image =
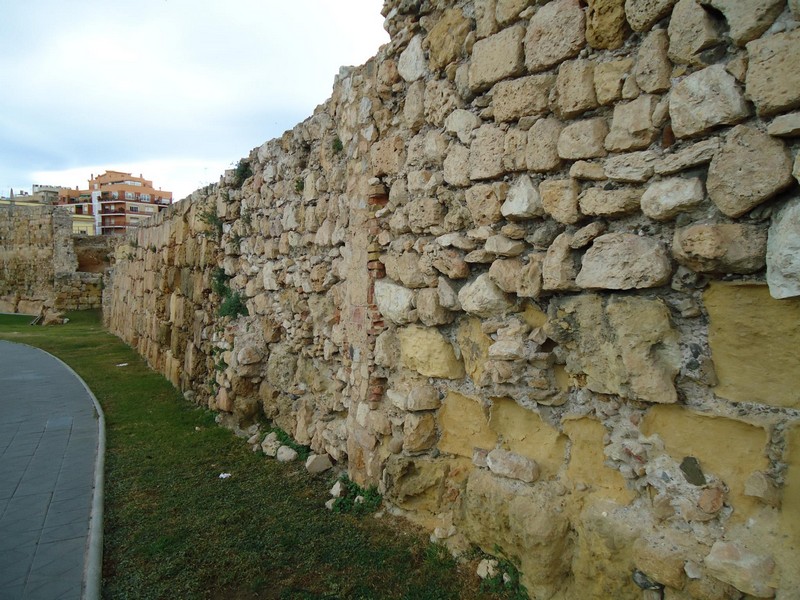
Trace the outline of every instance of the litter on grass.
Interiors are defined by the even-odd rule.
[[[219,478],[222,479],[226,479],[231,477],[231,473],[220,473]]]
[[[116,367],[123,367],[128,366],[128,363],[119,363],[121,364],[117,364]]]

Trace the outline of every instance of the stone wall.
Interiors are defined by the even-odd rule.
[[[800,297],[798,166],[800,88],[798,6],[778,0],[557,0],[387,1],[383,10],[391,40],[365,66],[340,71],[330,99],[302,124],[255,150],[219,182],[163,212],[117,250],[115,274],[104,301],[106,323],[197,402],[213,409],[233,428],[268,418],[303,443],[345,465],[356,482],[379,484],[388,502],[456,551],[470,543],[518,562],[531,598],[640,598],[649,581],[665,599],[798,598],[800,534]]]
[[[5,312],[37,315],[47,308],[57,311],[101,308],[103,268],[91,268],[92,272],[82,272],[80,258],[88,254],[98,259],[104,256],[106,266],[117,240],[110,238],[96,238],[86,241],[84,236],[73,236],[71,217],[65,208],[49,206],[0,206],[0,312]]]

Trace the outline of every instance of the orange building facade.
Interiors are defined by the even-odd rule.
[[[70,189],[59,190],[58,205],[66,205],[76,218],[80,215],[91,215],[94,219],[94,230],[97,235],[107,235],[123,233],[129,229],[137,227],[141,221],[153,216],[172,203],[172,192],[155,189],[152,182],[140,176],[136,177],[129,173],[114,171],[108,171],[96,177],[92,174],[88,190]]]

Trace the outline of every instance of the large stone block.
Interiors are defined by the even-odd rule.
[[[673,255],[678,262],[698,272],[747,274],[756,272],[764,268],[767,242],[767,234],[763,227],[749,224],[725,223],[721,224],[698,224],[676,229],[673,240]]]
[[[713,65],[687,76],[673,87],[669,102],[669,110],[673,131],[678,138],[694,136],[705,133],[718,126],[735,123],[747,117],[750,112],[741,90],[734,77],[728,73],[723,65]]]
[[[436,328],[426,328],[418,326],[410,326],[398,330],[401,358],[404,366],[421,374],[430,377],[437,377],[449,379],[459,379],[465,375],[463,362],[456,355],[452,345]]]
[[[560,223],[569,224],[576,224],[582,218],[578,208],[578,196],[580,192],[580,185],[575,179],[562,179],[560,180],[545,180],[539,185],[539,190],[543,208],[548,215]]]
[[[625,0],[625,10],[628,22],[635,31],[640,32],[647,31],[658,21],[669,14],[677,0]]]
[[[606,119],[601,117],[581,120],[570,123],[560,133],[557,145],[558,154],[562,159],[573,160],[603,157],[607,154],[604,146],[604,142],[609,131]]]
[[[586,40],[591,47],[598,49],[615,49],[622,46],[629,31],[625,17],[624,0],[588,0],[588,6],[586,14]]]
[[[508,81],[503,81],[496,84],[492,92],[492,105],[494,109],[494,117],[497,122],[514,121],[524,116],[539,115],[547,114],[549,107],[549,95],[555,81],[555,77],[551,73],[518,78]]]
[[[703,65],[707,64],[701,51],[719,44],[722,38],[718,24],[710,15],[696,0],[679,0],[674,8],[668,29],[669,41],[669,57],[674,63],[684,64]]]
[[[710,165],[706,184],[709,195],[721,212],[730,217],[739,217],[773,196],[793,183],[791,155],[782,141],[772,137],[751,126],[740,125],[731,130],[722,147],[714,156]]]
[[[418,35],[413,38],[401,54],[397,64],[398,72],[403,79],[408,82],[413,82],[423,77],[427,71],[427,63],[422,46],[422,37]]]
[[[633,61],[629,58],[626,58],[595,64],[594,78],[596,97],[599,104],[605,106],[617,101],[622,97],[622,87],[626,76],[630,71],[633,65]]]
[[[610,151],[627,151],[647,148],[656,138],[659,132],[653,122],[653,113],[656,106],[656,97],[648,95],[643,95],[631,102],[616,104],[614,108],[611,130],[605,141],[605,148]]]
[[[583,289],[614,289],[619,290],[658,287],[668,282],[672,272],[672,268],[666,251],[657,240],[632,234],[622,233],[609,233],[596,238],[592,245],[583,257],[581,269],[576,279],[576,284]]]
[[[767,281],[772,297],[779,299],[800,296],[800,198],[792,198],[773,215],[769,231],[766,256],[767,270]]]
[[[666,30],[661,29],[650,32],[644,39],[638,49],[634,73],[638,87],[643,91],[649,93],[658,93],[669,89],[672,71],[672,65],[668,57],[669,38]]]
[[[562,63],[559,68],[555,86],[556,96],[556,103],[555,108],[558,115],[562,118],[572,118],[598,106],[594,84],[594,70],[595,64],[592,60],[578,59]]]
[[[504,173],[503,160],[505,141],[505,132],[498,126],[487,124],[480,127],[477,132],[470,148],[469,161],[469,177],[473,180],[489,179],[497,177]]]
[[[399,285],[386,279],[380,279],[375,282],[374,289],[375,301],[381,314],[395,324],[403,325],[416,321],[416,312],[414,309],[414,291]]]
[[[480,274],[474,281],[465,285],[458,293],[458,299],[464,311],[482,317],[498,316],[506,313],[513,308],[514,304],[508,297],[492,280],[488,273]]]
[[[461,10],[456,8],[452,8],[445,11],[426,37],[426,42],[428,47],[430,64],[432,69],[437,70],[443,68],[457,59],[461,54],[466,37],[470,30],[470,23]]]
[[[466,191],[466,197],[467,207],[474,224],[479,227],[486,225],[491,225],[499,221],[502,217],[501,208],[507,196],[509,186],[505,183],[499,183],[495,184],[482,184],[474,186]]]
[[[641,197],[641,208],[645,215],[652,219],[659,221],[667,221],[684,212],[689,212],[701,204],[705,196],[702,181],[698,178],[688,178],[674,177],[664,179],[650,185]]]
[[[494,341],[482,331],[481,324],[481,319],[474,317],[468,317],[460,321],[457,333],[457,341],[465,366],[466,374],[479,386],[485,371],[485,364],[488,359],[488,350]]]
[[[582,214],[595,216],[616,217],[636,212],[639,208],[642,191],[636,188],[625,188],[608,190],[598,187],[589,187],[579,195],[579,206]]]
[[[680,353],[677,342],[677,336],[671,327],[668,309],[662,302],[631,296],[583,294],[574,297],[551,300],[546,328],[550,337],[563,346],[567,353],[567,372],[586,375],[586,387],[596,392],[617,394],[624,397],[659,403],[675,403],[677,396],[673,380],[680,367]]]
[[[528,132],[528,141],[526,155],[526,161],[528,169],[535,172],[547,172],[558,168],[561,163],[557,147],[560,134],[564,126],[562,122],[555,118],[549,117],[535,122]]]
[[[642,432],[647,436],[656,434],[663,440],[665,451],[678,463],[688,456],[696,458],[703,472],[720,478],[729,488],[728,501],[735,510],[731,518],[738,522],[744,521],[758,505],[757,500],[745,495],[745,483],[752,472],[765,469],[767,465],[765,450],[768,439],[768,433],[762,428],[731,419],[702,414],[681,406],[656,406],[649,410],[641,425]],[[719,452],[720,447],[725,447],[727,452]],[[737,440],[734,445],[729,440]]]
[[[489,88],[494,83],[507,78],[521,75],[524,71],[523,52],[523,39],[525,35],[525,29],[520,25],[515,25],[475,43],[472,53],[472,57],[469,69],[469,86],[474,91],[481,91]]]
[[[728,26],[728,32],[731,38],[737,45],[742,46],[746,43],[757,38],[768,29],[783,10],[785,3],[781,0],[701,0],[702,4],[710,5],[722,13]]]
[[[756,402],[778,407],[800,408],[800,355],[796,350],[800,341],[800,299],[795,298],[782,300],[773,299],[765,285],[728,284],[714,281],[705,292],[703,298],[709,317],[709,343],[719,384],[714,390],[717,395],[735,402]]]
[[[796,29],[790,32],[780,33],[747,43],[748,63],[746,79],[746,94],[755,103],[759,116],[768,116],[800,107],[800,71],[797,67],[800,62],[800,30]]]
[[[438,447],[441,452],[465,457],[471,459],[475,448],[490,450],[496,446],[497,434],[489,427],[487,415],[479,400],[458,393],[450,390],[444,400],[438,414],[438,419],[441,436]]]
[[[556,0],[545,5],[531,18],[525,38],[525,66],[532,72],[543,71],[577,55],[585,44],[585,17],[578,0]]]

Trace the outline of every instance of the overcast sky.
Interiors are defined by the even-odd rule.
[[[198,188],[217,181],[221,173],[256,146],[283,133],[312,114],[314,108],[328,98],[339,66],[364,64],[388,39],[380,12],[383,0],[3,0],[0,9],[0,196],[8,196],[10,188],[29,191],[33,183],[86,188],[89,176],[109,169],[142,174],[179,200]]]

